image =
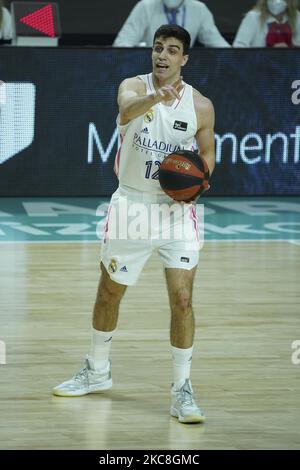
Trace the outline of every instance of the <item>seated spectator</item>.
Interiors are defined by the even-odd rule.
[[[247,13],[240,26],[233,44],[234,47],[300,47],[300,13],[298,10],[298,0],[259,0],[254,8]]]
[[[163,24],[176,24],[187,29],[191,36],[191,46],[193,46],[196,40],[208,47],[231,47],[221,35],[215,24],[213,16],[204,3],[197,0],[141,0],[134,7],[115,40],[112,46],[119,47],[130,47],[139,46],[152,47],[152,41],[155,31]]]
[[[11,40],[12,38],[12,25],[11,16],[9,12],[3,5],[3,0],[0,0],[0,40]]]

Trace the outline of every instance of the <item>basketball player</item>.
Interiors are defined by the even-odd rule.
[[[173,360],[174,378],[171,390],[171,414],[183,423],[204,422],[205,416],[194,400],[190,374],[194,337],[194,316],[192,306],[192,288],[199,257],[199,245],[195,228],[195,203],[181,204],[193,215],[184,223],[192,225],[194,232],[193,239],[161,241],[150,237],[146,240],[118,239],[112,236],[111,214],[114,209],[117,213],[120,202],[126,199],[128,210],[135,202],[144,203],[145,211],[153,204],[174,203],[161,189],[157,176],[158,163],[176,147],[193,150],[196,141],[201,155],[206,161],[211,175],[215,166],[214,132],[214,110],[212,102],[182,80],[181,69],[188,61],[190,37],[186,30],[176,25],[163,25],[155,32],[152,56],[153,73],[126,79],[120,84],[118,96],[119,112],[118,121],[121,143],[116,159],[115,167],[119,180],[119,187],[112,197],[102,245],[101,277],[94,309],[91,348],[84,367],[70,380],[54,387],[53,394],[63,396],[79,396],[111,389],[112,384],[109,355],[111,343],[117,324],[120,302],[128,286],[136,283],[146,261],[156,248],[164,265],[171,312],[171,348]]]

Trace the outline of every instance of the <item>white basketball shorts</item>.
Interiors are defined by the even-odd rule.
[[[154,250],[158,252],[165,268],[177,268],[189,270],[198,264],[200,247],[202,247],[202,238],[199,227],[195,203],[177,203],[164,194],[156,195],[145,193],[122,186],[112,195],[103,231],[101,260],[113,281],[126,285],[135,285],[146,262]]]

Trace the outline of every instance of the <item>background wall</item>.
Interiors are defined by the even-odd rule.
[[[0,195],[78,196],[83,195],[110,195],[118,183],[112,171],[117,147],[116,117],[117,113],[116,95],[120,81],[126,77],[148,72],[151,68],[150,49],[34,48],[9,48],[0,48],[0,77],[6,84],[6,102],[0,106]],[[300,86],[292,88],[294,81],[300,78],[299,54],[297,50],[233,50],[194,49],[187,66],[183,70],[184,79],[212,99],[216,110],[216,130],[217,170],[213,176],[210,195],[300,195]],[[160,160],[164,156],[155,154]]]

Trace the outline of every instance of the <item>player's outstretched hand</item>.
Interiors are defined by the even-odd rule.
[[[170,101],[174,99],[180,99],[180,93],[183,88],[182,79],[182,77],[181,77],[173,83],[168,85],[166,85],[156,90],[156,95],[159,99],[159,102],[166,102]]]

